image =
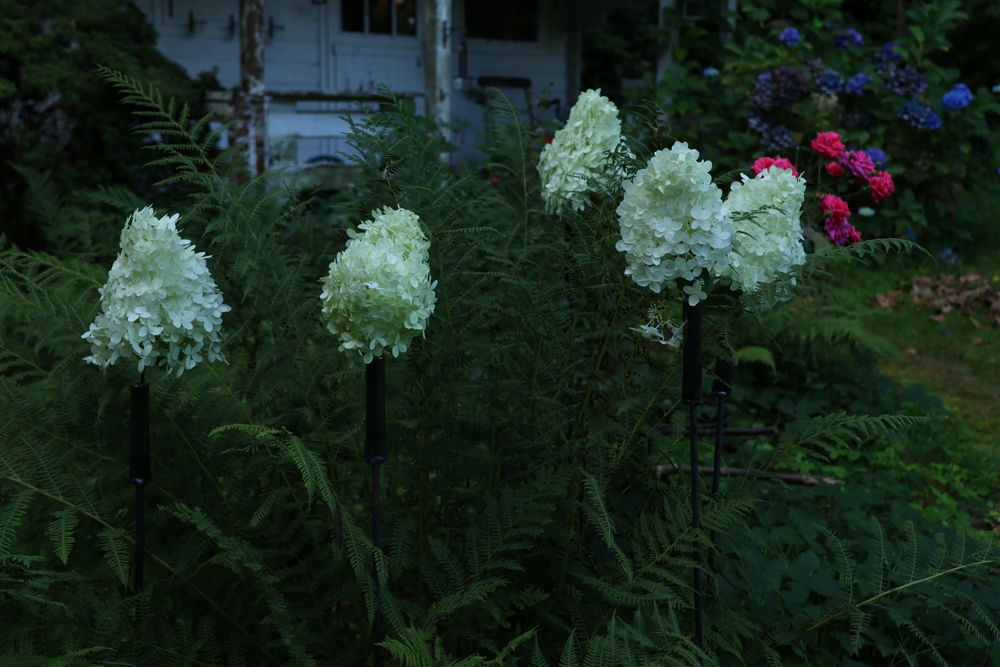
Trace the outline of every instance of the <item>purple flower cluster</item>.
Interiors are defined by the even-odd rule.
[[[757,77],[751,99],[751,105],[755,108],[764,110],[768,110],[776,106],[774,102],[775,93],[771,72],[763,72]]]
[[[851,46],[863,46],[863,39],[862,35],[853,29],[848,29],[846,32],[838,34],[835,38],[836,45],[842,50],[847,50]]]
[[[845,89],[847,93],[857,95],[864,95],[864,86],[871,82],[871,77],[863,73],[857,73],[850,78],[847,83]]]
[[[936,130],[940,128],[942,123],[940,117],[927,106],[914,100],[910,100],[903,105],[897,112],[897,118],[905,121],[912,126],[918,129],[925,130]]]
[[[861,180],[867,180],[868,175],[875,169],[874,162],[866,152],[858,151],[846,151],[839,161],[841,166],[857,178]]]
[[[792,66],[781,66],[770,72],[761,73],[757,78],[751,100],[752,106],[757,110],[768,111],[783,105],[793,104],[809,91],[809,82],[805,74]]]
[[[908,66],[901,69],[893,69],[886,82],[886,88],[892,92],[907,97],[914,97],[923,93],[927,90],[928,85],[924,77],[913,66]]]
[[[963,83],[957,83],[951,90],[944,94],[941,100],[941,107],[946,110],[951,111],[960,110],[969,106],[973,99],[973,95],[967,85]]]
[[[835,69],[827,68],[816,80],[817,85],[822,92],[829,94],[836,94],[842,92],[844,85],[844,81],[842,76]]]
[[[786,45],[794,46],[800,43],[800,35],[797,29],[789,27],[784,29],[779,36],[779,40]]]
[[[824,67],[822,60],[817,58],[818,59],[811,59],[806,61],[805,64],[810,73],[814,78],[819,77],[823,73]]]
[[[880,167],[886,164],[887,158],[885,152],[878,148],[873,147],[864,151],[875,165],[876,167]]]

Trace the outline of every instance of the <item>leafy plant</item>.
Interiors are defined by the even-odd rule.
[[[852,541],[856,520],[828,508],[834,500],[858,496],[853,487],[785,490],[777,503],[767,475],[803,452],[830,457],[912,427],[914,419],[833,407],[829,416],[806,414],[769,449],[747,454],[747,476],[707,499],[703,531],[692,530],[685,484],[651,474],[652,464],[677,462],[685,445],[681,429],[666,428],[679,404],[679,357],[669,348],[644,341],[631,330],[645,317],[652,296],[625,276],[614,214],[620,192],[594,196],[581,215],[559,219],[543,214],[534,167],[542,137],[524,132],[511,105],[500,101],[490,137],[492,171],[505,175],[495,188],[438,160],[441,142],[387,97],[386,110],[365,115],[349,138],[367,177],[339,212],[357,223],[381,206],[403,206],[419,216],[430,239],[431,277],[438,280],[436,309],[424,338],[387,365],[390,462],[383,466],[384,550],[375,550],[367,537],[369,470],[362,457],[361,366],[338,350],[320,318],[320,278],[344,240],[340,230],[321,223],[295,191],[266,188],[266,176],[237,186],[238,148],[213,158],[204,119],[189,125],[187,108],[164,103],[157,90],[106,68],[102,73],[144,117],[140,130],[175,137],[158,160],[193,194],[181,221],[184,236],[211,252],[210,269],[233,312],[225,318],[227,366],[201,364],[179,378],[150,369],[154,483],[147,489],[147,575],[142,595],[128,591],[133,493],[125,482],[128,368],[99,370],[82,362],[88,350],[80,337],[95,313],[107,266],[8,248],[0,256],[0,390],[0,494],[0,619],[5,629],[0,648],[11,662],[80,664],[353,665],[368,662],[375,576],[383,591],[389,654],[406,665],[585,665],[802,664],[806,653],[889,661],[927,639],[945,662],[965,660],[996,632],[986,597],[996,586],[996,546],[957,534],[929,551],[918,528],[875,532],[872,549]],[[703,651],[693,642],[690,579],[696,551],[715,550]],[[834,333],[806,336],[808,318],[785,338],[852,354]],[[891,569],[892,553],[914,543],[906,567]],[[958,634],[934,634],[941,617],[952,619]],[[862,512],[885,503],[867,495],[851,509]],[[134,204],[109,194],[125,216]],[[752,316],[739,329],[753,332]]]

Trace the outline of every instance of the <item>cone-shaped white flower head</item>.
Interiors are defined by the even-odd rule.
[[[157,363],[180,376],[185,369],[191,369],[206,357],[211,361],[226,361],[220,347],[224,338],[221,315],[232,309],[225,304],[207,268],[205,252],[195,253],[191,242],[180,237],[175,226],[180,215],[157,218],[152,208],[148,207],[132,214],[127,221],[120,240],[121,250],[110,271],[106,285],[100,289],[102,311],[82,337],[90,341],[92,354],[83,360],[106,368],[122,357],[137,356],[139,372]]]
[[[685,292],[690,303],[694,305],[705,298],[703,277],[723,275],[729,265],[729,257],[732,247],[732,220],[723,215],[721,193],[710,176],[711,162],[699,161],[697,151],[688,148],[686,143],[678,142],[670,149],[661,150],[654,154],[645,168],[638,171],[633,179],[624,183],[624,197],[617,210],[622,237],[615,247],[626,254],[627,267],[625,272],[638,284],[659,292],[662,287],[676,288],[678,280],[686,281]]]
[[[740,249],[732,253],[730,272],[734,285],[749,293],[756,291],[760,285],[770,283],[804,263],[806,258],[802,243],[803,235],[800,222],[801,210],[806,188],[805,178],[793,176],[791,170],[773,166],[752,178],[744,174],[741,181],[734,182],[723,206],[723,213],[728,216],[756,211],[765,206],[773,206],[780,210],[769,209],[756,214],[752,220],[735,218],[734,229],[740,240]]]
[[[541,193],[548,211],[558,213],[568,208],[579,211],[583,209],[582,196],[589,188],[588,179],[600,172],[607,163],[608,153],[616,148],[621,140],[621,122],[618,117],[619,110],[609,99],[600,95],[600,89],[583,91],[571,110],[566,126],[556,132],[551,143],[543,148],[538,166],[542,189]]]
[[[430,244],[421,228],[418,216],[409,210],[385,208],[374,212],[373,219],[358,226],[366,233],[361,237],[350,229],[347,246],[330,265],[329,275],[322,281],[322,313],[328,329],[340,339],[340,350],[357,350],[367,364],[389,347],[394,357],[405,351],[417,333],[423,334],[429,317],[434,310],[436,281],[431,282],[428,255]]]

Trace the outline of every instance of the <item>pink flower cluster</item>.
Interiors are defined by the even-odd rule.
[[[795,166],[786,158],[781,157],[773,158],[764,156],[757,159],[751,166],[751,171],[755,177],[772,166],[776,166],[783,169],[790,169],[795,177],[798,177],[799,173]]]
[[[823,165],[829,176],[837,178],[849,173],[857,179],[868,184],[871,189],[872,197],[876,204],[889,197],[894,192],[895,186],[892,177],[888,172],[876,170],[874,162],[868,154],[863,151],[847,151],[838,132],[819,132],[810,145],[813,151],[825,159],[834,160]],[[846,221],[851,214],[848,204],[841,198],[831,194],[821,195],[820,207],[826,216],[825,229],[832,242],[838,245],[847,245],[860,240],[860,233]]]
[[[851,212],[847,202],[833,194],[820,195],[820,208],[824,213],[826,217],[824,228],[830,239],[835,245],[843,246],[858,242],[861,238],[860,232],[848,222]]]

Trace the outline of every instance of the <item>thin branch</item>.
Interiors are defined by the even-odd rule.
[[[762,479],[776,479],[789,484],[809,485],[813,486],[822,482],[826,484],[839,484],[839,479],[828,477],[819,478],[808,475],[790,473],[750,471],[743,468],[722,467],[720,471],[722,477],[742,477],[760,474]],[[659,477],[680,473],[687,474],[691,471],[690,467],[684,467],[676,465],[653,465],[652,470]],[[698,470],[701,475],[714,475],[714,468],[710,466],[699,466]]]

